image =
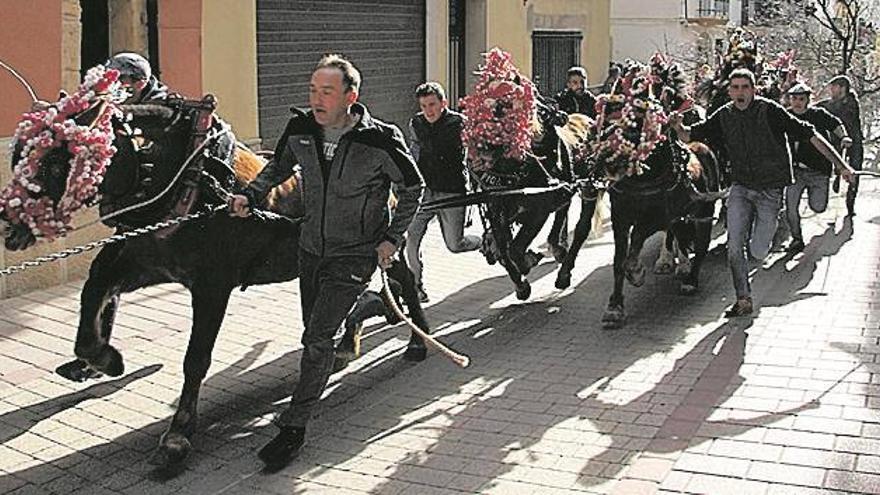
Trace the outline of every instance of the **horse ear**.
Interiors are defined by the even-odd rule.
[[[68,97],[68,93],[64,90],[63,89],[59,91],[59,100],[63,99],[67,97]]]

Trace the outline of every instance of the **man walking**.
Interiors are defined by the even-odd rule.
[[[832,164],[809,143],[793,141],[791,145],[794,167],[795,183],[786,188],[786,216],[792,240],[787,249],[791,253],[801,252],[805,246],[802,233],[799,206],[804,190],[807,190],[809,208],[816,213],[824,212],[828,204],[829,190],[829,182],[832,172]],[[852,143],[841,120],[822,108],[810,104],[812,89],[804,83],[798,83],[787,92],[789,99],[791,114],[813,125],[818,133],[832,143],[840,143],[844,149],[849,148]]]
[[[448,108],[448,101],[443,87],[435,82],[427,82],[416,88],[416,95],[421,111],[411,119],[409,124],[412,152],[426,185],[423,202],[438,200],[466,193],[468,188],[468,174],[465,162],[465,153],[461,140],[461,132],[463,125],[463,115]],[[423,266],[420,247],[428,226],[434,216],[438,217],[444,241],[450,252],[458,253],[476,250],[481,246],[481,237],[463,234],[467,207],[462,206],[430,212],[418,211],[407,231],[406,257],[418,288],[421,302],[430,302],[423,284]]]
[[[794,117],[778,103],[755,95],[755,75],[747,69],[735,69],[729,76],[729,95],[732,100],[717,110],[706,120],[691,127],[683,126],[681,114],[674,114],[671,123],[682,141],[700,141],[724,147],[730,160],[732,184],[727,202],[728,260],[731,269],[737,300],[724,314],[728,317],[746,316],[754,312],[748,276],[748,257],[761,260],[768,254],[777,225],[778,215],[782,205],[783,188],[793,183],[791,158],[788,148],[789,140],[809,141],[825,158],[833,163],[845,179],[850,180],[853,172],[826,140],[816,132],[812,125]]]
[[[372,117],[365,106],[357,102],[361,78],[359,71],[340,55],[328,55],[320,60],[312,74],[309,89],[310,112],[296,110],[277,146],[274,159],[244,191],[230,200],[231,214],[246,217],[250,208],[259,204],[271,188],[290,177],[296,164],[301,167],[305,216],[301,229],[299,261],[302,314],[305,326],[299,379],[289,407],[275,420],[280,429],[276,437],[259,451],[259,457],[271,468],[283,466],[298,453],[304,442],[306,425],[327,383],[334,360],[334,335],[358,297],[366,288],[377,264],[384,268],[389,265],[419,204],[423,183],[399,129]],[[388,201],[391,183],[396,183],[398,201],[393,218],[389,218]]]
[[[860,106],[857,95],[852,88],[852,82],[848,76],[840,75],[831,79],[827,84],[832,98],[818,102],[818,106],[826,109],[842,121],[851,140],[852,144],[848,151],[849,166],[854,170],[861,170],[863,159],[863,136],[860,115]],[[857,176],[848,185],[846,197],[847,212],[850,217],[855,215],[854,204],[858,190],[859,180]]]

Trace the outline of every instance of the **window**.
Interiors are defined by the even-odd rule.
[[[534,31],[532,35],[533,73],[532,78],[541,93],[546,96],[551,96],[564,88],[567,81],[567,71],[570,67],[580,65],[581,45],[583,37],[581,31]]]

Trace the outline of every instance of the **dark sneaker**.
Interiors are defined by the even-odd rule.
[[[285,466],[298,455],[303,445],[305,437],[305,428],[287,427],[281,427],[279,432],[276,437],[263,447],[258,453],[258,457],[265,463],[267,468],[272,469],[279,469]]]
[[[738,299],[736,303],[731,306],[725,313],[725,317],[731,318],[734,317],[739,317],[751,315],[753,311],[752,299],[749,297]]]
[[[803,251],[805,247],[805,245],[803,241],[799,239],[793,239],[786,249],[786,252],[794,254]]]

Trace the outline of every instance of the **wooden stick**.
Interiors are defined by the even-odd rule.
[[[426,344],[435,349],[453,361],[454,363],[463,368],[468,367],[470,363],[469,357],[454,351],[438,341],[436,339],[420,328],[408,317],[403,312],[397,304],[390,290],[386,271],[383,267],[381,270],[382,286],[383,293],[391,305],[392,309],[399,318],[406,323],[411,329],[414,332],[424,340]]]

